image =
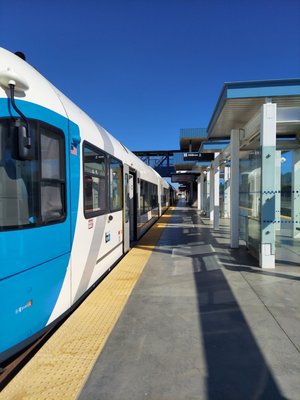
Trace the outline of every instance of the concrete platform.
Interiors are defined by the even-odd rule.
[[[300,399],[300,265],[293,263],[292,267],[279,265],[273,270],[264,271],[257,267],[257,261],[249,256],[245,248],[234,250],[229,249],[229,229],[223,222],[218,231],[213,231],[208,220],[201,218],[197,210],[188,208],[182,200],[177,206],[134,289],[120,318],[116,324],[78,398],[82,400],[98,399],[137,400],[145,399],[158,400],[219,399]]]

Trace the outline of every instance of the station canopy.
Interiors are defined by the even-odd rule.
[[[231,130],[241,128],[251,120],[260,110],[262,105],[267,102],[267,98],[271,102],[276,103],[278,108],[277,117],[277,135],[300,135],[300,79],[290,79],[288,80],[258,81],[245,82],[225,83],[222,90],[209,124],[207,131],[208,135],[208,139],[229,139]]]

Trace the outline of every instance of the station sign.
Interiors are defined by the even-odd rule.
[[[205,162],[214,160],[214,153],[207,153],[191,152],[187,152],[183,154],[184,160],[185,161],[203,161]]]
[[[177,174],[172,174],[171,177],[171,182],[174,183],[189,183],[194,181],[197,175],[193,174],[188,174],[181,173]]]

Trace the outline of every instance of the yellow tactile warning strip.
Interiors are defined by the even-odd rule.
[[[173,207],[167,211],[142,239],[138,243],[120,262],[114,269],[96,288],[80,306],[54,334],[43,347],[7,386],[0,394],[0,399],[10,400],[29,399],[40,400],[45,399],[61,400],[76,399],[82,386],[95,363],[121,313],[155,246],[172,213]]]

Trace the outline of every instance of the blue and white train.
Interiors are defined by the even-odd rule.
[[[170,205],[170,186],[153,169],[146,165],[116,139],[89,117],[24,60],[5,49],[0,49],[0,290],[1,300],[0,323],[0,362],[5,361],[35,339],[73,308],[93,286],[130,248],[131,243],[138,239]]]

